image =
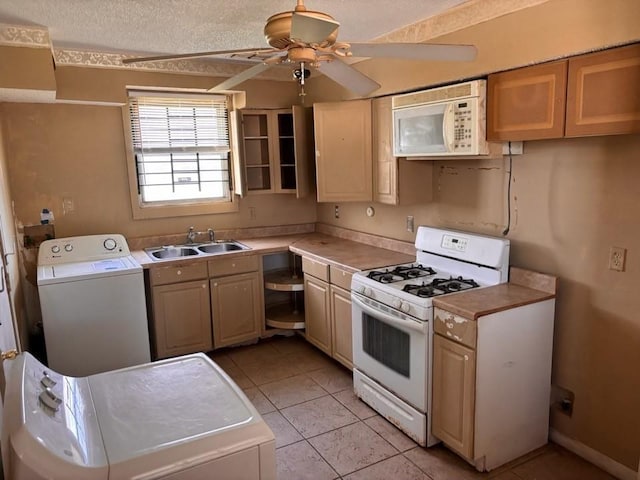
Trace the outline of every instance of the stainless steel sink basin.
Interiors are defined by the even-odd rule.
[[[203,253],[214,254],[249,249],[245,246],[234,242],[222,242],[220,243],[216,243],[198,246],[197,249]]]
[[[147,253],[153,260],[170,259],[184,257],[217,255],[236,251],[249,250],[250,248],[238,242],[231,240],[219,241],[211,243],[202,244],[166,246],[150,248],[145,249]]]
[[[198,255],[199,253],[198,251],[192,248],[188,247],[176,247],[173,246],[169,247],[163,247],[157,250],[148,251],[148,254],[153,258],[160,259],[175,258]]]

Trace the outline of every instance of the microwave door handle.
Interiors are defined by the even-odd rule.
[[[451,103],[446,106],[443,117],[443,134],[445,146],[447,152],[453,152],[454,146],[454,122],[453,118],[454,114],[454,105],[455,104]]]
[[[361,309],[366,313],[371,316],[379,319],[390,325],[392,325],[404,330],[409,329],[423,333],[426,333],[427,322],[421,322],[410,320],[406,320],[400,319],[379,310],[373,308],[361,301],[356,295],[352,293],[352,302],[356,304]]]

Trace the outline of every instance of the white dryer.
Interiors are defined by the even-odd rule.
[[[6,362],[7,382],[3,420],[2,443],[3,468],[6,480],[208,480],[215,478],[230,480],[276,480],[275,436],[243,392],[216,364],[203,354],[195,354],[79,378],[64,376],[44,366],[28,353]]]
[[[131,255],[124,236],[116,234],[62,238],[44,241],[40,246],[38,257],[38,285],[47,357],[49,367],[65,375],[84,376],[151,361],[143,275],[143,269]]]

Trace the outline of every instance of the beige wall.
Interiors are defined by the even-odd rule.
[[[240,212],[234,213],[142,220],[133,220],[129,194],[121,108],[85,105],[43,104],[3,104],[4,114],[9,118],[6,141],[10,177],[18,221],[24,224],[38,224],[41,208],[50,208],[54,211],[57,237],[114,232],[118,232],[130,237],[186,232],[190,224],[201,230],[210,227],[221,229],[240,227],[303,223],[315,221],[315,202],[313,198],[296,200],[294,195],[270,195],[250,196],[240,201]],[[63,215],[62,203],[64,197],[73,198],[75,212]],[[255,207],[255,219],[250,219],[248,207]]]
[[[552,428],[598,451],[635,471],[640,451],[640,376],[637,372],[640,361],[640,263],[637,249],[640,244],[640,223],[638,219],[640,164],[640,135],[525,142],[525,155],[514,157],[511,199],[512,224],[508,237],[512,242],[512,264],[557,275],[561,279],[556,311],[553,369],[553,382],[576,393],[572,418],[553,412]],[[476,44],[479,49],[478,60],[470,64],[367,61],[357,66],[383,85],[376,95],[404,91],[497,71],[640,39],[640,3],[636,0],[552,0],[546,3],[437,38],[443,42]],[[340,204],[340,219],[334,219],[334,204],[318,206],[318,220],[343,227],[410,241],[416,237],[405,230],[406,215],[414,215],[416,224],[439,225],[500,236],[507,223],[508,160],[478,160],[434,162],[434,182],[424,188],[434,188],[433,203],[401,207],[374,204],[376,216],[366,217],[366,203]],[[313,79],[311,92],[316,100],[348,99],[350,94],[322,77]],[[621,273],[608,270],[609,247],[616,246],[628,248],[626,271]]]
[[[625,136],[526,142],[524,156],[514,157],[512,187],[512,264],[559,275],[560,287],[557,305],[553,381],[577,394],[572,418],[554,414],[553,428],[635,470],[640,447],[640,375],[636,374],[640,359],[640,302],[638,298],[640,225],[637,219],[640,136]],[[238,214],[132,221],[128,198],[121,116],[118,107],[61,105],[3,104],[1,113],[7,124],[5,138],[11,185],[19,221],[36,224],[41,207],[54,208],[58,236],[117,231],[133,236],[180,232],[193,223],[198,229],[308,222],[317,219],[314,200],[297,201],[290,196],[255,196],[242,200]],[[441,37],[439,41],[474,43],[480,48],[479,61],[469,64],[368,61],[358,66],[383,85],[377,95],[409,90],[640,39],[640,3],[636,0],[551,0],[543,4]],[[507,210],[506,192],[508,165],[505,160],[434,162],[433,203],[398,208],[374,203],[376,215],[370,219],[365,213],[366,204],[340,204],[340,219],[333,218],[333,205],[320,205],[317,210],[318,221],[405,240],[415,237],[404,229],[406,215],[413,215],[417,224],[439,225],[498,235],[506,226]],[[136,74],[65,67],[55,71],[59,98],[89,101],[122,101],[122,88],[125,84],[206,87],[212,79],[174,75]],[[295,84],[248,82],[248,104],[257,107],[288,105],[298,102]],[[349,98],[349,94],[320,76],[309,81],[308,100]],[[608,250],[613,245],[628,248],[626,272],[618,273],[607,270]],[[77,212],[64,217],[61,212],[62,196],[73,196]],[[249,219],[248,206],[257,208],[257,220]]]
[[[4,145],[3,124],[4,117],[0,111],[0,233],[6,261],[8,284],[10,288],[10,299],[13,312],[14,328],[18,337],[17,345],[25,350],[29,346],[28,338],[29,330],[27,326],[27,314],[25,307],[22,276],[20,272],[19,252],[13,213],[12,209],[11,188],[9,181],[6,157]],[[12,321],[10,318],[1,318],[2,322]]]

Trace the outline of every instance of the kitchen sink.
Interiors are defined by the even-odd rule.
[[[214,254],[247,249],[249,248],[245,246],[234,242],[222,242],[220,243],[209,244],[198,246],[197,249],[202,252],[210,254]]]
[[[198,251],[192,248],[188,247],[177,247],[171,246],[169,247],[163,247],[159,249],[155,249],[151,251],[146,251],[150,256],[155,259],[162,259],[183,257],[190,256],[198,255],[200,253]]]
[[[250,248],[238,242],[231,240],[224,240],[210,243],[198,244],[178,245],[155,247],[145,249],[146,253],[154,260],[171,259],[183,257],[216,255],[243,250],[249,250]]]

